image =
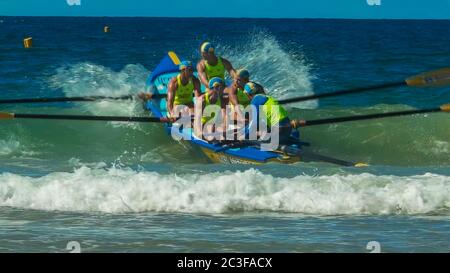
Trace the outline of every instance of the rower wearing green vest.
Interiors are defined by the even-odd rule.
[[[249,82],[244,86],[244,91],[247,96],[251,101],[250,104],[255,107],[256,113],[250,121],[250,123],[246,129],[246,135],[255,125],[259,129],[258,123],[260,114],[264,114],[266,118],[267,125],[269,129],[273,128],[275,126],[279,126],[279,139],[281,143],[288,141],[293,129],[297,128],[296,120],[291,121],[288,116],[288,114],[284,107],[281,106],[275,99],[270,96],[266,95],[260,93],[261,91],[255,83]]]
[[[188,61],[184,61],[179,64],[180,73],[169,82],[167,94],[167,109],[170,116],[174,116],[174,108],[179,105],[184,105],[188,107],[193,111],[194,106],[193,99],[194,92],[196,97],[199,97],[201,94],[201,90],[200,81],[194,76],[192,64]]]
[[[198,75],[201,82],[207,88],[210,80],[215,77],[221,78],[225,82],[225,72],[228,72],[231,77],[235,79],[236,72],[232,65],[229,61],[224,58],[215,55],[215,50],[211,43],[205,42],[200,46],[200,51],[202,58],[199,62],[197,66]]]

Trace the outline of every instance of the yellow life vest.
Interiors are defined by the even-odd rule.
[[[188,84],[182,86],[181,75],[180,73],[177,77],[177,86],[178,86],[176,91],[174,101],[174,105],[185,105],[189,104],[193,102],[193,96],[194,86],[192,78],[189,80]]]
[[[202,119],[201,120],[202,124],[204,124],[214,118],[215,118],[215,114],[214,112],[209,116],[205,116],[204,112],[202,115]],[[206,109],[207,106],[211,105],[209,98],[209,94],[208,90],[206,90],[204,103],[205,107],[204,109]],[[216,103],[212,105],[215,105],[221,107],[221,98],[219,97],[216,101]]]
[[[223,64],[222,59],[221,57],[217,57],[218,61],[216,65],[214,66],[210,65],[206,60],[204,61],[205,65],[205,72],[207,76],[207,80],[209,81],[211,79],[215,77],[218,77],[222,79],[223,80],[225,80],[225,72],[226,70],[224,65]]]
[[[265,104],[263,105],[262,109],[264,112],[267,118],[267,124],[270,128],[271,127],[278,124],[283,120],[288,117],[288,113],[287,112],[276,100],[269,96],[266,96],[267,100]],[[273,111],[272,107],[278,107],[278,111]]]

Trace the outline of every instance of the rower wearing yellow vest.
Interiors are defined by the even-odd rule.
[[[197,97],[201,96],[201,91],[200,81],[194,76],[193,71],[192,63],[188,61],[184,61],[179,64],[180,73],[169,82],[167,94],[167,109],[170,116],[174,116],[174,108],[179,105],[184,105],[188,107],[193,111],[194,106],[193,99],[193,93]]]
[[[216,116],[216,112],[213,111],[216,109],[210,109],[213,113],[207,113],[209,112],[205,109],[209,106],[215,105],[218,108],[220,108],[220,116],[222,119],[221,125],[225,125],[226,121],[225,109],[226,105],[223,97],[225,85],[223,80],[219,77],[215,77],[210,80],[207,88],[205,93],[197,98],[196,103],[197,104],[202,106],[201,111],[202,111],[201,120],[202,125],[206,125],[205,126],[204,132],[211,132],[221,129],[212,124],[207,124],[210,120],[218,121],[219,116]],[[197,111],[201,109],[196,109]]]
[[[215,50],[211,43],[205,42],[200,46],[200,51],[202,58],[197,65],[197,69],[199,78],[202,84],[207,88],[210,80],[215,77],[218,77],[225,81],[225,72],[228,72],[231,77],[235,78],[236,73],[232,65],[229,61],[224,58],[215,55]]]
[[[245,108],[249,105],[251,101],[247,95],[244,91],[244,88],[247,83],[250,82],[250,74],[248,70],[244,69],[241,69],[236,72],[236,77],[233,82],[233,84],[225,89],[225,93],[228,95],[229,103],[235,111],[240,111],[235,107],[239,105]],[[254,83],[258,90],[258,94],[265,94],[264,89],[260,84]]]
[[[260,93],[261,91],[255,83],[249,81],[244,88],[244,92],[250,100],[250,104],[255,107],[256,113],[250,121],[250,123],[246,129],[246,134],[251,131],[253,126],[258,126],[259,115],[264,114],[267,118],[266,122],[269,129],[275,126],[279,126],[279,139],[281,143],[288,141],[293,129],[297,127],[296,120],[291,121],[288,116],[287,112],[275,99],[270,96],[266,95]],[[260,114],[260,111],[265,112]]]

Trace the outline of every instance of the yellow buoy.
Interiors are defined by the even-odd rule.
[[[104,29],[105,34],[106,33],[110,32],[110,30],[109,26],[105,26]]]
[[[32,37],[27,37],[29,38],[25,38],[23,41],[25,49],[26,48],[31,48],[32,46]]]

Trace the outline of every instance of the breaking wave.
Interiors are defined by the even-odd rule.
[[[320,215],[377,215],[400,214],[422,214],[443,212],[450,208],[450,181],[448,177],[430,173],[406,177],[399,176],[363,174],[320,176],[301,175],[293,178],[277,178],[253,169],[245,171],[179,175],[173,174],[159,174],[155,172],[141,172],[113,168],[107,169],[97,169],[83,166],[70,173],[52,173],[43,177],[35,178],[6,173],[0,175],[0,206],[53,211],[103,212],[108,213],[149,212],[170,212],[220,214],[225,213],[256,212],[260,211]]]

